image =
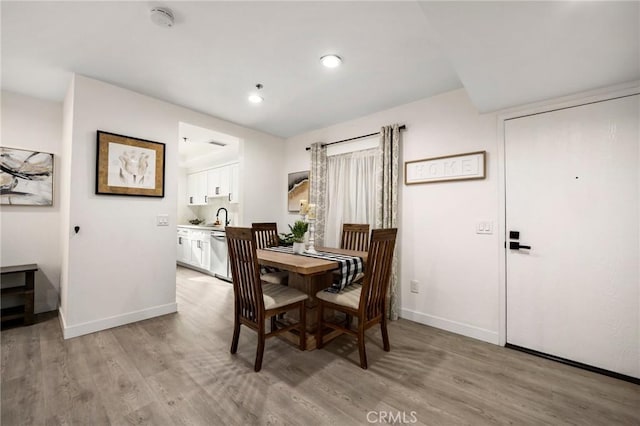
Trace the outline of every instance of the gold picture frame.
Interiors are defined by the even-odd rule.
[[[164,197],[165,144],[151,141],[97,130],[97,139],[96,182],[95,193],[105,195],[124,195],[133,196]]]
[[[409,161],[405,162],[405,168],[404,172],[405,180],[405,185],[450,181],[482,179],[486,178],[486,151],[473,152]]]

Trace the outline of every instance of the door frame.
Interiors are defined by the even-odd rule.
[[[506,194],[505,175],[506,171],[505,138],[505,124],[507,120],[579,106],[591,103],[599,102],[640,93],[640,80],[627,83],[536,103],[499,112],[497,116],[497,150],[498,172],[498,197],[499,201],[498,212],[498,235],[503,236],[499,243],[504,253],[499,257],[499,305],[498,342],[499,346],[505,346],[507,338],[507,323],[506,319],[507,305],[507,277],[506,220]]]

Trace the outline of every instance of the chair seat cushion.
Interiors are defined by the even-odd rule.
[[[262,286],[263,296],[265,308],[266,310],[278,308],[290,304],[304,300],[308,298],[308,295],[300,291],[287,286],[269,283],[264,282]]]
[[[281,285],[286,285],[288,282],[288,278],[289,274],[288,271],[280,271],[276,272],[270,272],[262,274],[260,277],[262,281],[269,283]]]
[[[357,310],[359,306],[361,292],[362,288],[362,284],[354,284],[337,293],[325,292],[324,290],[320,291],[316,294],[317,298],[327,302],[355,309]]]

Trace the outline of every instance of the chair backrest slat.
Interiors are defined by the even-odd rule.
[[[240,316],[253,323],[259,324],[263,321],[264,305],[260,275],[257,259],[255,231],[249,228],[227,227],[226,232],[234,292],[235,307]]]
[[[279,241],[277,229],[277,224],[269,222],[270,223],[253,223],[252,228],[256,234],[257,248],[260,249],[277,246],[279,245]]]
[[[341,242],[340,248],[345,249],[361,251],[366,251],[369,244],[369,224],[343,224]]]
[[[374,229],[371,234],[364,279],[360,302],[360,308],[365,310],[366,319],[370,320],[381,315],[385,315],[385,308],[386,296],[389,285],[394,251],[397,234],[397,228],[391,228],[389,229]]]

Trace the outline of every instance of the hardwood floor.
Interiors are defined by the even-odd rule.
[[[304,352],[277,338],[267,340],[262,371],[253,373],[257,334],[243,327],[237,355],[229,354],[232,332],[232,289],[231,284],[179,267],[177,281],[178,313],[63,341],[57,317],[30,326],[4,330],[1,336],[1,425],[139,425],[212,425],[281,424],[301,425],[395,423],[436,425],[481,424],[538,425],[542,424],[619,425],[640,425],[640,386],[624,382],[404,320],[389,323],[391,353],[382,351],[379,328],[369,330],[367,344],[369,370],[360,370],[357,346],[349,337],[341,337],[320,350]]]

